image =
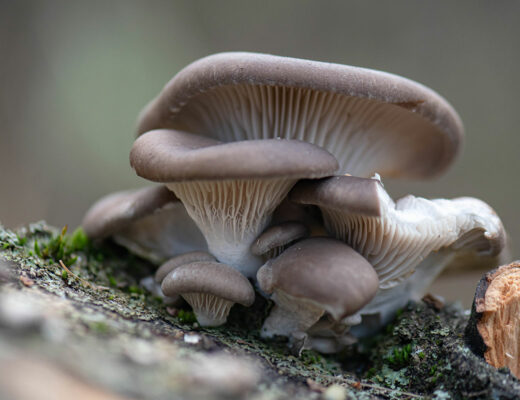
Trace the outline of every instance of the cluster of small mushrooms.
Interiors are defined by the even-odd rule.
[[[324,352],[335,352],[358,336],[372,333],[391,319],[409,300],[420,298],[433,279],[449,264],[462,256],[495,256],[503,249],[505,233],[500,219],[486,203],[473,198],[427,200],[409,195],[394,202],[385,190],[380,177],[426,178],[441,174],[455,158],[463,140],[463,125],[451,105],[435,92],[415,82],[392,74],[355,67],[253,53],[222,53],[202,58],[181,70],[139,116],[137,137],[130,153],[131,166],[140,177],[162,184],[134,191],[118,192],[99,200],[86,214],[83,225],[90,238],[100,240],[108,237],[160,265],[154,280],[170,302],[181,297],[192,306],[200,326],[223,325],[233,304],[252,305],[256,294],[270,298],[275,304],[261,329],[262,336],[304,337],[307,345]]]

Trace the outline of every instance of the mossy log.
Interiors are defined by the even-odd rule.
[[[378,336],[349,347],[339,354],[325,356],[305,349],[300,357],[294,357],[284,341],[265,341],[260,338],[259,329],[271,305],[259,296],[251,308],[234,306],[226,325],[216,328],[200,328],[189,309],[173,309],[139,287],[140,279],[154,272],[155,267],[112,243],[97,246],[89,243],[79,230],[71,235],[38,222],[16,232],[0,227],[0,398],[19,399],[45,398],[42,393],[52,393],[56,398],[141,399],[218,399],[408,399],[412,398],[459,399],[520,398],[520,382],[506,369],[496,369],[471,352],[464,343],[463,332],[468,320],[467,312],[455,306],[440,307],[429,302],[412,303]]]

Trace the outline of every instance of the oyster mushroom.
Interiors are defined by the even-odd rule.
[[[377,172],[384,176],[427,177],[439,174],[453,162],[463,140],[463,128],[459,117],[449,103],[435,92],[416,82],[388,73],[356,67],[255,53],[231,52],[212,55],[196,61],[179,72],[141,113],[138,124],[138,134],[155,129],[178,129],[211,137],[224,142],[279,138],[300,140],[315,144],[329,151],[338,159],[341,172],[367,177]]]
[[[230,266],[221,263],[209,261],[199,261],[184,265],[176,268],[166,275],[161,286],[164,294],[168,296],[181,295],[192,307],[200,326],[218,326],[225,323],[231,307],[236,303],[248,306],[253,304],[255,295],[253,287],[245,277]]]
[[[348,246],[338,240],[327,238],[310,238],[299,242],[290,247],[279,256],[270,260],[258,270],[257,279],[260,287],[265,293],[272,294],[271,299],[275,302],[275,306],[264,323],[261,332],[262,337],[271,337],[275,335],[291,336],[294,332],[304,332],[312,326],[326,313],[330,314],[334,320],[339,321],[346,317],[355,313],[371,300],[376,293],[378,286],[377,275],[371,265],[360,255]]]
[[[309,236],[308,228],[303,224],[298,222],[289,221],[280,224],[272,225],[263,232],[254,242],[251,246],[251,254],[258,256],[262,256],[267,260],[275,257],[282,253],[289,246],[297,241]]]
[[[183,205],[175,195],[164,186],[153,186],[140,189],[113,193],[102,198],[90,207],[82,221],[82,225],[87,235],[93,240],[103,240],[111,236],[119,244],[127,248],[140,256],[158,264],[177,254],[197,249],[204,250],[208,248],[202,234],[188,215]]]
[[[505,233],[502,223],[494,211],[482,201],[472,198],[443,199],[429,200],[408,195],[394,203],[378,179],[367,179],[348,176],[338,176],[313,182],[305,181],[298,183],[290,193],[290,199],[298,203],[316,205],[321,209],[326,229],[335,237],[350,245],[371,263],[379,276],[380,289],[375,299],[362,310],[362,314],[377,314],[377,327],[389,320],[396,310],[406,304],[411,298],[418,299],[433,280],[460,252],[472,252],[482,255],[498,254],[504,247]]]
[[[183,265],[189,264],[194,262],[207,261],[216,261],[216,258],[212,255],[206,252],[202,251],[195,251],[181,254],[170,259],[159,267],[155,274],[155,281],[157,284],[161,284],[163,280],[170,272],[179,267]]]
[[[212,139],[174,130],[149,131],[136,140],[130,154],[131,164],[137,174],[149,180],[162,182],[181,199],[189,214],[203,233],[210,251],[218,260],[235,268],[248,277],[253,277],[261,264],[261,259],[250,254],[250,246],[267,225],[273,211],[300,178],[316,178],[326,176],[337,169],[337,161],[329,152],[311,144],[294,140],[254,140],[230,143],[222,143]]]

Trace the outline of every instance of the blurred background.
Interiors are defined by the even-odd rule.
[[[55,1],[0,0],[0,221],[10,228],[43,218],[53,225],[76,227],[90,204],[103,195],[113,191],[146,185],[129,167],[128,154],[134,138],[135,121],[140,110],[176,72],[195,59],[217,52],[235,50],[255,51],[360,66],[392,72],[420,82],[434,89],[448,99],[460,113],[466,129],[466,143],[460,157],[447,174],[434,181],[422,182],[385,182],[387,190],[396,197],[409,193],[426,197],[476,196],[491,204],[502,218],[511,236],[512,257],[520,257],[520,224],[518,220],[520,125],[518,106],[520,51],[520,1],[487,2],[463,1],[314,1],[294,0],[252,2],[236,1]],[[436,288],[448,298],[462,298],[467,305],[480,272],[470,279],[463,279],[470,287],[468,294],[461,295],[460,282],[450,276]]]

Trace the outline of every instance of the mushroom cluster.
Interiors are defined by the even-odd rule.
[[[161,185],[134,191],[116,193],[99,200],[86,214],[83,225],[89,237],[100,240],[108,237],[160,265],[154,280],[158,291],[171,299],[184,298],[192,307],[201,326],[223,325],[233,304],[252,305],[256,293],[271,299],[275,303],[260,332],[265,337],[280,335],[300,339],[323,352],[336,351],[352,339],[351,332],[361,336],[375,331],[392,318],[398,308],[421,296],[430,283],[448,264],[467,254],[496,256],[503,249],[505,233],[500,220],[485,202],[471,198],[427,200],[409,195],[394,202],[382,186],[381,177],[429,178],[440,174],[452,163],[463,141],[463,125],[452,106],[434,91],[402,77],[369,69],[253,53],[222,53],[200,59],[180,71],[142,112],[138,122],[138,134],[130,153],[130,162],[137,175]]]

